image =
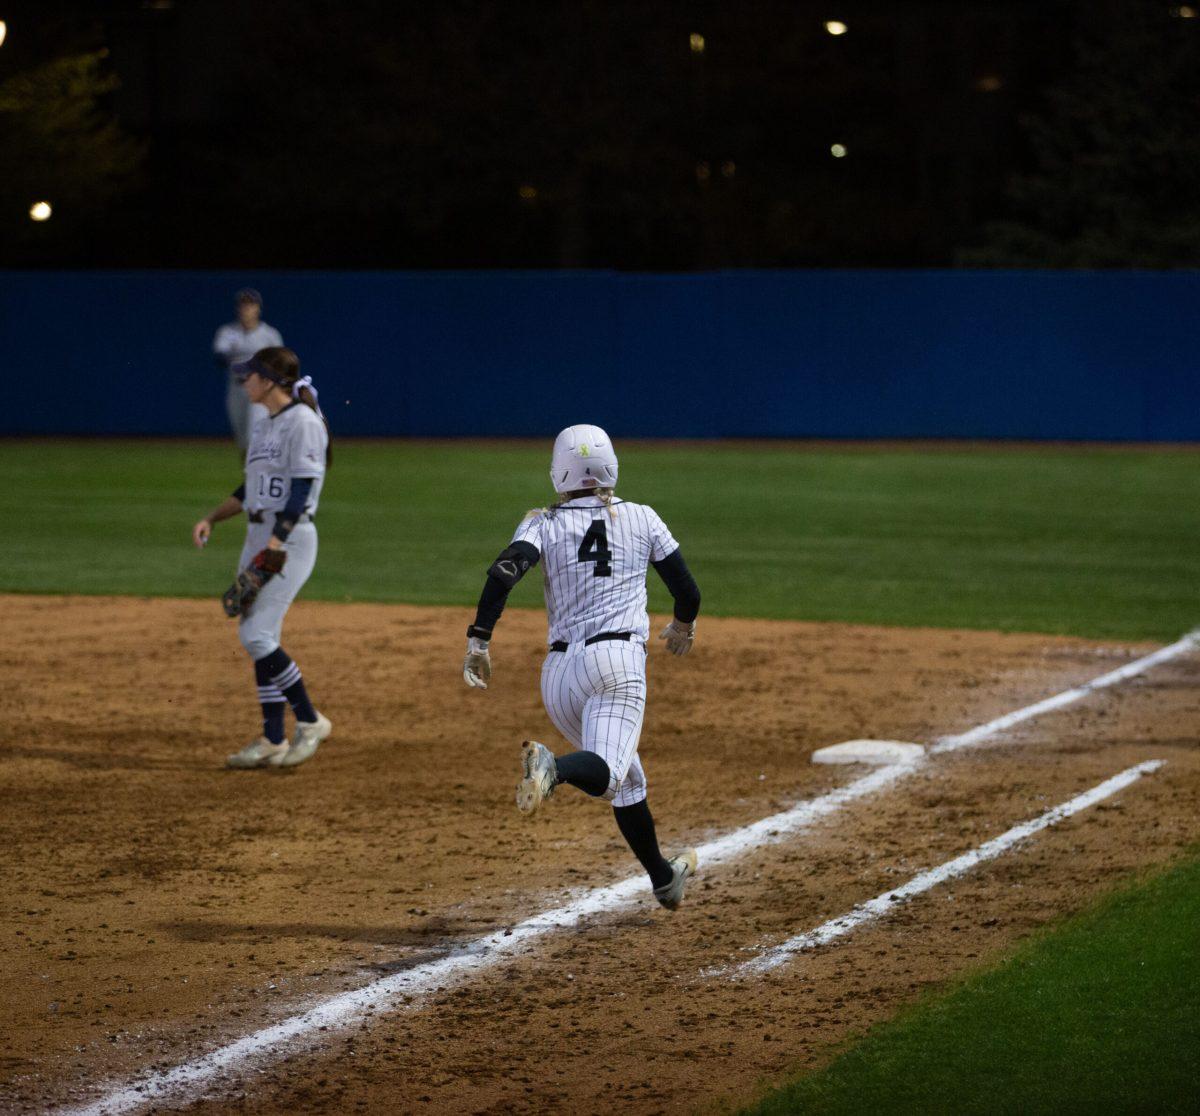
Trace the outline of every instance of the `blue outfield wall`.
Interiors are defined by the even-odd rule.
[[[212,334],[232,313],[232,292],[248,284],[264,291],[267,320],[278,327],[314,377],[336,435],[545,436],[570,422],[595,421],[624,437],[934,437],[1147,440],[1200,440],[1200,272],[744,271],[670,275],[599,272],[0,272],[0,434],[93,434],[217,435],[225,433],[223,378],[211,356]]]

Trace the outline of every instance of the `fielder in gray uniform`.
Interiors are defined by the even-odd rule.
[[[222,598],[227,615],[239,617],[238,637],[253,662],[263,723],[262,734],[226,760],[230,768],[293,767],[310,758],[332,729],[330,721],[312,706],[298,666],[279,645],[285,613],[314,569],[317,550],[316,512],[330,455],[328,430],[310,377],[299,377],[299,360],[290,349],[269,346],[233,368],[250,400],[263,406],[251,432],[244,483],[193,528],[193,541],[201,548],[207,544],[214,524],[246,511],[248,523],[236,580]],[[289,703],[296,719],[295,732],[290,743],[285,739],[284,716]]]
[[[541,672],[542,699],[553,724],[576,750],[557,757],[541,743],[526,740],[522,746],[522,778],[517,789],[517,808],[530,814],[563,782],[612,803],[617,826],[648,874],[655,897],[665,908],[676,910],[697,864],[695,849],[668,859],[661,854],[648,804],[645,775],[637,753],[646,703],[647,569],[652,565],[674,597],[674,618],[661,634],[669,651],[682,657],[691,649],[701,595],[669,530],[652,507],[614,498],[619,463],[609,437],[600,427],[581,425],[562,430],[554,445],[550,477],[560,500],[552,507],[531,512],[520,524],[512,541],[490,568],[474,622],[469,628],[463,680],[474,688],[486,689],[491,673],[489,642],[510,590],[531,567],[543,561],[550,647]]]
[[[246,288],[237,292],[235,299],[237,320],[221,326],[216,332],[213,343],[213,350],[219,364],[228,370],[226,393],[226,407],[232,432],[239,449],[244,452],[247,448],[253,413],[262,411],[249,400],[241,382],[233,371],[233,366],[248,361],[260,349],[283,346],[283,341],[279,331],[261,320],[262,298],[257,290]]]

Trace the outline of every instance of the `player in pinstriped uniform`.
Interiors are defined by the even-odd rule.
[[[553,507],[533,512],[521,522],[512,541],[491,566],[474,623],[470,626],[463,678],[470,686],[486,689],[491,673],[489,642],[510,590],[531,566],[543,562],[550,645],[541,676],[542,699],[553,724],[577,750],[556,757],[543,744],[527,740],[522,746],[523,776],[517,791],[517,807],[530,814],[563,782],[612,802],[618,827],[649,875],[656,899],[669,910],[677,908],[697,863],[694,849],[667,860],[660,851],[648,804],[645,775],[637,751],[646,704],[647,568],[652,565],[667,585],[675,601],[674,618],[661,635],[672,654],[685,655],[691,648],[701,595],[667,526],[651,507],[614,498],[618,461],[607,434],[597,426],[571,426],[557,436],[550,475],[560,499]]]

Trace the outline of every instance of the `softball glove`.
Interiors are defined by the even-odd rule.
[[[286,551],[266,548],[254,556],[250,565],[239,573],[233,584],[223,594],[221,600],[226,615],[231,618],[247,614],[262,588],[275,574],[281,572],[286,561]]]

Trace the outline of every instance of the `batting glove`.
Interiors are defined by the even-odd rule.
[[[468,687],[486,689],[492,673],[489,652],[489,642],[475,637],[469,637],[463,667],[463,677]]]
[[[691,650],[694,640],[695,622],[686,623],[674,618],[663,630],[659,638],[666,641],[667,650],[677,656],[684,656]]]

